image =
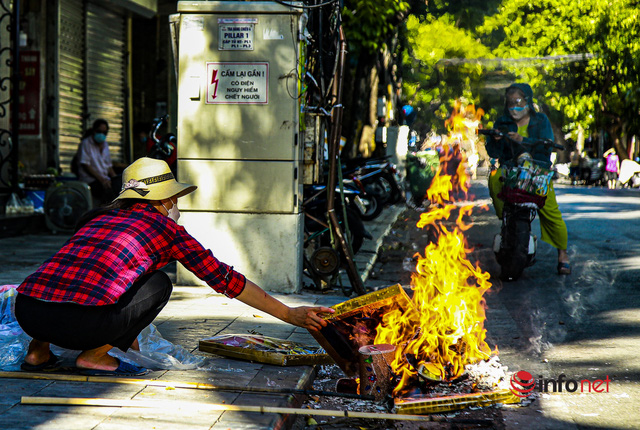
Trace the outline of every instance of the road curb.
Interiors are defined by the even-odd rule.
[[[318,369],[318,365],[311,366],[305,366],[304,370],[297,383],[295,389],[309,389],[316,377]],[[273,430],[286,430],[291,429],[299,415],[282,415],[280,414],[274,425]],[[292,394],[287,397],[287,407],[296,408],[300,408],[305,399],[306,396],[301,394]]]
[[[407,205],[399,205],[397,206],[393,206],[387,209],[386,216],[378,223],[383,227],[378,230],[376,235],[373,232],[375,244],[374,246],[375,252],[366,253],[371,255],[362,266],[356,256],[356,264],[358,265],[361,276],[363,284],[367,281],[379,255],[379,250],[385,238],[389,233],[393,225],[397,220],[407,209]]]

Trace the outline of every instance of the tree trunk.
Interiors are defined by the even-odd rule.
[[[625,137],[625,125],[618,120],[614,124],[609,127],[608,132],[610,137],[613,144],[613,147],[620,158],[620,160],[626,159],[627,149]]]
[[[372,149],[368,143],[373,140],[364,141],[370,136],[371,127],[375,125],[375,105],[371,108],[372,96],[377,103],[377,94],[378,78],[374,55],[365,53],[359,55],[356,64],[355,71],[352,67],[350,74],[350,84],[344,100],[345,106],[345,113],[343,125],[344,135],[350,148],[344,148],[352,155],[360,153],[364,156],[369,156]],[[371,117],[373,114],[373,122]]]

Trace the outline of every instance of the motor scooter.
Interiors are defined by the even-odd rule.
[[[500,180],[504,186],[498,196],[504,203],[501,230],[494,238],[493,249],[501,269],[501,280],[506,281],[513,281],[518,279],[525,268],[534,264],[537,246],[537,238],[531,232],[531,224],[535,218],[538,210],[544,206],[546,198],[554,172],[536,164],[530,154],[533,148],[539,145],[560,149],[565,148],[549,139],[541,139],[531,144],[515,142],[509,138],[507,134],[495,129],[479,129],[478,134],[504,138],[505,145],[510,145],[513,151],[513,157],[498,169],[493,169],[489,174],[501,174]]]
[[[147,153],[148,157],[166,161],[173,172],[176,173],[177,151],[177,137],[172,133],[168,133],[158,137],[158,132],[161,127],[167,123],[169,116],[165,115],[154,119],[153,123],[153,127],[149,135],[150,137],[147,146]]]
[[[370,195],[374,196],[380,205],[398,203],[403,197],[403,191],[400,185],[395,165],[388,160],[388,157],[377,159],[359,159],[346,161],[343,167],[343,177],[357,180],[364,186],[364,190]]]

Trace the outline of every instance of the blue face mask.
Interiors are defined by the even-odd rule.
[[[513,107],[509,107],[509,113],[513,119],[517,121],[521,119],[527,114],[529,110],[528,106],[520,107],[521,106],[517,106]]]
[[[102,133],[95,133],[93,137],[94,141],[99,144],[101,144],[105,142],[106,140],[106,134]]]

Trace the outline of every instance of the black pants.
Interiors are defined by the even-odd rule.
[[[41,301],[19,293],[16,299],[15,308],[16,318],[22,328],[29,336],[40,341],[49,342],[63,348],[75,350],[89,350],[109,344],[126,352],[141,331],[152,322],[168,302],[172,291],[172,284],[167,274],[161,271],[157,271],[145,275],[132,285],[130,289],[122,295],[116,304],[101,306],[85,306],[72,303],[57,303]]]

